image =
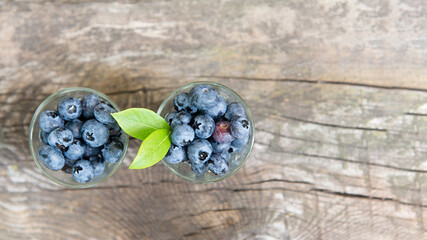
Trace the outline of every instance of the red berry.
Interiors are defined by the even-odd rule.
[[[230,143],[234,138],[231,134],[229,121],[221,120],[216,123],[214,132],[212,138],[219,143]]]

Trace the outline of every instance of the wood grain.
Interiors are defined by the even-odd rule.
[[[427,104],[427,47],[426,2],[421,0],[329,1],[222,0],[218,1],[41,1],[2,1],[0,5],[0,239],[427,239]],[[132,140],[123,166],[113,177],[101,185],[85,190],[71,190],[57,186],[41,174],[32,160],[28,147],[28,126],[34,110],[43,99],[62,88],[73,86],[90,87],[108,94],[121,108],[144,107],[156,110],[166,96],[183,84],[201,80],[216,81],[235,89],[246,101],[252,110],[256,124],[256,138],[253,152],[245,166],[232,177],[219,183],[200,185],[187,183],[172,174],[161,164],[142,171],[127,170],[138,149],[139,141]]]

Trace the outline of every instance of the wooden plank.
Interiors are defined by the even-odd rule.
[[[142,171],[125,170],[138,148],[138,142],[133,140],[123,168],[106,183],[92,190],[74,191],[62,189],[39,175],[28,154],[13,150],[26,143],[26,137],[12,138],[19,135],[14,128],[4,128],[5,140],[4,156],[7,167],[0,180],[4,193],[0,198],[4,209],[1,213],[6,225],[1,233],[12,230],[11,226],[32,226],[18,232],[45,238],[56,238],[60,236],[82,237],[79,227],[88,222],[97,221],[86,234],[96,237],[100,229],[109,226],[110,230],[102,231],[103,236],[125,238],[145,237],[150,238],[171,239],[177,236],[201,239],[234,236],[239,239],[256,236],[278,238],[285,236],[303,239],[330,238],[334,236],[348,236],[352,239],[368,238],[415,239],[425,237],[426,185],[426,175],[423,141],[423,134],[410,134],[418,128],[412,121],[422,121],[423,117],[404,114],[423,104],[419,99],[426,96],[426,92],[400,91],[352,86],[302,83],[269,82],[224,79],[219,81],[237,89],[254,111],[257,133],[254,151],[246,166],[233,177],[221,183],[206,185],[194,185],[179,180],[161,165]],[[371,126],[372,119],[378,119],[378,111],[385,112],[391,102],[396,102],[403,98],[408,109],[382,116],[389,121],[377,121],[377,125]],[[121,106],[133,106],[135,99],[141,101],[139,92],[119,93],[111,97],[121,99]],[[146,94],[147,106],[155,108],[170,90],[162,89],[165,94]],[[70,222],[70,229],[64,230],[50,226],[56,220]],[[377,97],[364,99],[363,103],[353,108],[355,97],[370,94]],[[36,229],[31,225],[32,219],[51,219],[39,221]],[[151,87],[161,89],[162,81],[150,83]],[[108,215],[118,215],[114,218],[118,223],[109,224]],[[402,125],[402,116],[411,119],[406,125]],[[388,131],[402,132],[400,139]],[[170,84],[174,88],[182,84],[184,80]],[[87,220],[74,219],[82,215],[87,216]],[[291,117],[282,118],[282,111]],[[21,115],[27,114],[27,110],[22,110]],[[408,153],[408,143],[412,150]],[[23,218],[29,223],[22,223]]]
[[[313,1],[303,4],[298,1],[279,1],[269,0],[257,1],[235,0],[231,1],[200,2],[186,1],[173,2],[139,1],[132,3],[117,3],[68,1],[39,3],[29,2],[3,3],[1,18],[1,65],[6,66],[0,76],[8,76],[9,81],[1,83],[8,86],[16,80],[25,81],[67,82],[74,85],[101,79],[103,75],[110,78],[140,76],[150,77],[159,76],[175,77],[188,76],[226,76],[265,79],[287,79],[344,82],[392,87],[425,88],[427,57],[425,53],[427,29],[424,24],[425,1],[408,1],[402,2],[397,0],[368,2],[364,1]],[[27,85],[23,83],[14,86],[15,91]]]
[[[426,147],[427,125],[426,50],[425,3],[421,1],[307,1],[192,1],[124,1],[116,2],[78,1],[0,2],[0,239],[242,239],[427,239],[427,179]],[[141,171],[126,170],[138,150],[138,141],[132,140],[124,164],[114,177],[93,189],[74,191],[57,186],[41,175],[32,160],[27,146],[28,128],[33,112],[44,98],[62,88],[73,86],[91,87],[110,95],[121,108],[142,107],[157,109],[163,99],[180,85],[197,80],[217,81],[237,90],[252,109],[256,124],[256,140],[253,153],[245,166],[233,177],[220,183],[201,185],[187,183],[177,178],[162,165]]]

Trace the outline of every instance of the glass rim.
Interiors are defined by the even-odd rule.
[[[100,97],[105,100],[110,104],[111,104],[116,111],[120,111],[120,109],[114,101],[109,97],[105,94],[96,90],[90,88],[82,87],[70,87],[58,91],[50,95],[39,104],[33,115],[30,123],[29,134],[29,146],[32,157],[37,166],[42,172],[46,176],[51,180],[56,183],[62,186],[75,189],[80,189],[89,188],[94,186],[106,180],[112,176],[118,169],[122,163],[125,157],[128,148],[129,140],[129,136],[126,134],[124,138],[123,148],[123,152],[120,158],[109,173],[102,178],[95,182],[81,183],[74,185],[60,180],[56,178],[49,174],[41,164],[37,156],[37,152],[33,146],[33,140],[38,140],[33,138],[34,128],[37,120],[37,116],[43,111],[45,106],[49,103],[56,97],[63,94],[79,91],[85,92],[92,93]]]
[[[243,103],[244,108],[247,114],[247,117],[252,127],[251,130],[251,135],[249,145],[249,149],[238,166],[237,166],[226,174],[222,175],[217,175],[218,177],[210,181],[206,181],[186,176],[180,173],[173,168],[169,167],[169,163],[162,159],[162,163],[173,173],[177,176],[187,181],[192,183],[205,184],[217,182],[223,180],[232,176],[245,164],[251,153],[253,148],[255,136],[255,128],[252,113],[244,100],[240,96],[240,95],[233,90],[226,86],[222,84],[216,82],[208,81],[197,81],[195,82],[187,83],[174,91],[165,98],[157,110],[157,114],[161,115],[161,113],[167,104],[172,101],[174,96],[180,93],[184,90],[192,86],[203,84],[209,85],[224,89],[231,93],[240,103]]]

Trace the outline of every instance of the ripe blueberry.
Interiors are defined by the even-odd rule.
[[[196,136],[201,139],[206,139],[210,137],[213,133],[215,128],[215,123],[213,119],[208,115],[202,114],[198,114],[194,119],[193,124],[193,128]]]
[[[112,117],[111,113],[115,113],[117,111],[113,109],[113,108],[106,104],[102,103],[99,103],[94,109],[94,115],[96,119],[97,120],[102,123],[105,124],[115,123],[115,119]]]
[[[47,110],[47,111],[42,112],[39,117],[39,125],[43,132],[49,133],[56,128],[63,127],[64,125],[64,121],[59,115],[56,111]]]
[[[240,139],[247,138],[247,137],[249,134],[251,126],[250,125],[249,121],[244,117],[237,117],[239,118],[234,118],[230,123],[230,129],[231,133],[235,138]]]
[[[102,174],[104,171],[105,167],[105,163],[103,159],[101,157],[97,156],[93,156],[89,158],[89,160],[93,167],[94,171],[94,177],[95,177]]]
[[[190,95],[187,93],[179,93],[174,99],[174,106],[177,111],[183,111],[183,110],[188,112],[191,114],[193,114],[197,112],[197,108],[191,105],[190,100]]]
[[[221,96],[218,96],[217,101],[216,99],[216,104],[211,107],[206,109],[202,111],[201,112],[208,115],[214,119],[218,119],[224,116],[225,112],[226,112],[227,106],[225,99]]]
[[[110,137],[113,136],[118,136],[121,130],[121,129],[118,123],[117,122],[113,122],[115,123],[106,124],[107,129],[108,127]]]
[[[94,147],[99,147],[105,144],[107,141],[109,137],[109,131],[107,127],[101,123],[94,119],[93,119],[86,121],[83,125],[81,130],[82,132],[82,137],[83,139],[89,146]]]
[[[72,172],[74,180],[80,183],[84,183],[90,181],[94,176],[94,170],[92,164],[87,160],[78,160],[74,165],[72,169]]]
[[[169,112],[165,118],[166,122],[170,125],[172,124],[172,120],[173,120],[177,113],[178,112],[170,112],[170,114]]]
[[[102,156],[106,162],[114,164],[115,163],[119,160],[122,154],[123,150],[123,144],[117,139],[112,139],[112,141],[108,142],[101,151]]]
[[[49,133],[42,131],[40,133],[42,142],[44,143],[42,144],[48,144],[48,139]]]
[[[235,118],[236,117],[245,117],[246,115],[244,108],[240,103],[234,102],[232,103],[231,103],[227,106],[227,110],[225,114],[225,118],[229,120],[231,120]]]
[[[59,170],[63,168],[65,163],[65,160],[61,152],[53,147],[52,147],[48,145],[42,145],[38,150],[37,156],[45,165],[48,168],[55,171]]]
[[[178,146],[186,146],[191,143],[194,139],[194,135],[195,136],[193,128],[186,124],[182,124],[175,127],[171,135],[171,139],[172,143]]]
[[[82,112],[84,117],[89,119],[94,117],[94,108],[100,103],[100,99],[95,95],[94,94],[91,94],[84,96],[82,100],[82,107],[83,111]]]
[[[192,106],[202,111],[207,109],[215,105],[218,95],[217,91],[208,85],[198,85],[190,90],[190,101]]]
[[[195,139],[187,148],[187,155],[193,165],[194,162],[197,165],[201,163],[203,163],[209,160],[212,154],[212,147],[210,143],[206,140],[202,139]]]
[[[171,145],[168,152],[164,158],[167,162],[174,164],[181,162],[186,159],[186,151],[185,147],[180,147],[173,144],[171,144]]]
[[[226,160],[220,155],[218,154],[213,154],[210,160],[209,159],[208,167],[210,171],[217,175],[226,173],[229,171],[229,167]]]
[[[72,160],[77,160],[82,158],[83,157],[84,149],[84,144],[81,140],[77,139],[74,139],[74,140],[71,145],[70,145],[66,151],[64,151],[64,156],[69,159]]]
[[[189,124],[192,118],[191,114],[187,113],[189,112],[182,111],[182,112],[177,113],[173,119],[172,118],[171,127],[172,129],[176,127],[178,125],[185,124]]]
[[[80,116],[82,112],[82,108],[81,103],[77,98],[68,97],[61,99],[61,100],[58,105],[58,111],[60,116],[65,120],[69,121],[75,119],[76,119]]]
[[[50,146],[55,147],[61,150],[65,150],[66,148],[70,146],[73,141],[73,134],[70,130],[63,128],[58,128],[49,133],[48,142]]]

